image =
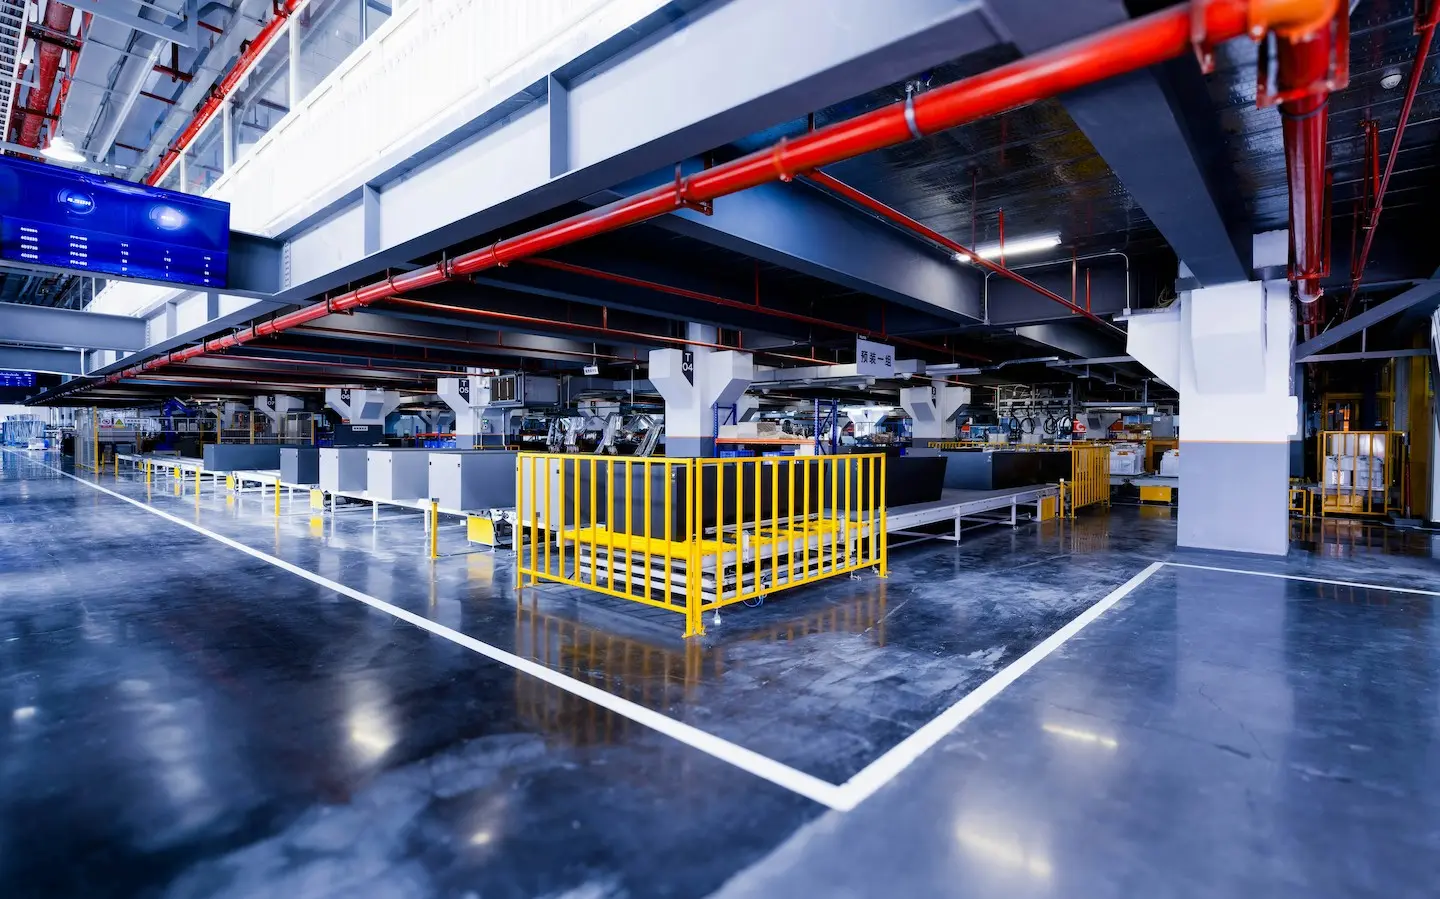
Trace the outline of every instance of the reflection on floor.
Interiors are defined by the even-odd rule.
[[[1440,738],[1440,639],[1430,596],[1167,567],[854,811],[837,813],[601,707],[76,482],[18,453],[0,458],[0,896],[493,896],[512,897],[1102,895],[1419,895],[1429,887],[1440,801],[1427,773]],[[681,642],[666,616],[553,587],[514,594],[510,556],[468,551],[462,527],[441,529],[442,560],[429,562],[419,516],[358,510],[317,516],[304,497],[274,502],[107,476],[99,484],[836,785],[846,780],[1155,559],[1173,557],[1174,510],[1152,506],[967,536],[963,546],[926,545],[895,552],[890,579],[840,580],[732,611],[700,641]],[[1290,559],[1266,561],[1185,553],[1182,562],[1438,590],[1434,535],[1324,522],[1300,534]]]

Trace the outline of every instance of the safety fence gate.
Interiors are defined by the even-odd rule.
[[[718,459],[609,457],[520,453],[517,466],[517,588],[546,581],[565,584],[684,614],[686,637],[704,634],[703,615],[735,603],[756,601],[783,590],[870,567],[886,574],[885,456],[879,454]]]
[[[1311,503],[1311,513],[1323,516],[1331,514],[1365,516],[1384,516],[1394,512],[1403,512],[1408,491],[1408,444],[1404,431],[1326,431],[1320,433],[1318,468],[1322,481]]]
[[[1110,477],[1111,449],[1108,444],[1092,443],[1075,443],[1071,445],[1072,477],[1069,483],[1061,483],[1061,496],[1065,513],[1072,518],[1078,509],[1091,505],[1101,504],[1106,506],[1110,504]]]

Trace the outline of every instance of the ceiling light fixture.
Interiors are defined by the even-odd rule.
[[[86,161],[86,157],[61,133],[57,132],[52,138],[48,146],[41,150],[41,154],[47,158],[58,162],[77,163],[82,163]]]
[[[1390,70],[1383,75],[1380,82],[1383,89],[1390,90],[1394,89],[1400,85],[1402,80],[1402,74],[1397,70]]]
[[[1058,232],[1005,241],[1003,248],[1004,256],[1008,257],[1038,252],[1056,247],[1061,244],[1061,238]],[[975,254],[986,259],[995,259],[1001,256],[1001,244],[997,242],[975,248]],[[964,254],[956,253],[954,257],[956,261],[965,262],[971,261]]]

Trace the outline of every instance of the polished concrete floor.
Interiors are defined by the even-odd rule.
[[[559,897],[1434,896],[1440,865],[1440,630],[1432,596],[1386,588],[1440,591],[1440,537],[1332,522],[1297,529],[1291,557],[1273,561],[1174,552],[1171,510],[1130,508],[1062,523],[978,531],[960,547],[931,543],[894,552],[891,577],[830,582],[731,613],[687,647],[677,617],[546,588],[515,597],[509,556],[466,552],[462,527],[441,529],[443,559],[430,563],[419,516],[390,510],[375,524],[363,509],[318,517],[298,495],[275,516],[272,501],[108,475],[85,480],[496,649],[488,656],[53,471],[57,458],[6,452],[0,459],[0,897]],[[820,784],[847,785],[917,739],[920,729],[1158,559],[1200,567],[1164,566],[851,809],[836,809],[756,772],[765,766],[660,733],[629,708],[658,712]],[[564,676],[544,680],[503,661],[507,652]],[[623,702],[606,709],[565,684],[595,687]],[[1213,570],[1218,567],[1307,577],[1299,580]]]

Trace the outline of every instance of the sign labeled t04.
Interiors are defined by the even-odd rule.
[[[856,354],[857,374],[887,378],[894,377],[895,351],[893,346],[874,342],[856,337]]]

